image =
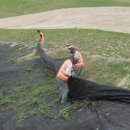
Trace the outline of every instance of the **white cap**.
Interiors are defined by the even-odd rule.
[[[66,44],[66,48],[69,49],[73,48],[74,46],[70,44]]]

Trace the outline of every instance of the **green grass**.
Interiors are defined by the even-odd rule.
[[[15,118],[16,118],[18,122],[25,119],[26,118],[30,117],[36,114],[42,114],[40,113],[46,114],[50,112],[52,107],[55,103],[55,100],[53,100],[49,102],[48,102],[45,100],[47,96],[52,95],[50,94],[54,94],[55,95],[58,91],[56,90],[58,90],[54,83],[52,83],[54,84],[50,86],[48,85],[43,87],[43,86],[37,88],[25,94],[26,93],[21,93],[20,95],[16,95],[15,99],[16,98],[18,97],[16,96],[21,96],[20,100],[16,107],[17,113],[18,113]],[[23,94],[25,98],[22,99],[22,98]]]
[[[130,73],[129,53],[130,47],[130,34],[120,33],[111,32],[98,30],[88,29],[58,29],[56,30],[42,30],[45,35],[45,43],[46,51],[50,56],[60,58],[64,57],[69,56],[69,52],[65,48],[65,44],[69,42],[73,43],[74,45],[78,47],[83,55],[84,60],[86,65],[81,75],[82,78],[102,84],[105,84],[113,86],[117,86],[119,81],[125,77]],[[0,105],[4,108],[0,110],[2,112],[5,107],[12,108],[16,111],[15,118],[19,123],[25,119],[33,116],[34,115],[42,114],[47,115],[51,117],[63,117],[67,119],[73,111],[82,107],[82,103],[76,102],[69,105],[62,105],[58,103],[59,90],[56,83],[55,76],[50,72],[52,71],[47,71],[46,74],[48,78],[43,81],[30,84],[24,81],[20,82],[21,81],[17,82],[12,91],[12,94],[9,96],[0,98]],[[0,29],[0,41],[14,42],[21,43],[25,43],[31,45],[36,46],[38,37],[39,37],[35,30],[8,30]],[[25,74],[34,75],[37,69],[30,66],[26,66],[22,69],[24,69]],[[130,83],[128,83],[123,87],[130,88]],[[16,57],[14,52],[9,56]],[[17,55],[22,56],[23,51],[19,53],[21,54],[16,54]],[[96,106],[95,103],[92,103],[93,108]],[[16,62],[17,65],[21,65],[21,63]],[[7,59],[11,62],[13,59]],[[23,60],[22,64],[24,64]]]
[[[25,67],[24,70],[29,73],[33,71],[33,68],[31,67]]]
[[[73,111],[81,107],[83,104],[82,102],[73,102],[75,103],[69,104],[60,109],[60,113],[59,113],[61,117],[66,118],[64,119],[68,119]]]
[[[27,0],[0,0],[0,18],[5,17],[7,17],[12,16],[25,14],[32,13],[40,12],[49,10],[65,8],[78,7],[90,7],[107,6],[130,6],[130,1],[128,0]]]
[[[7,97],[0,97],[0,106],[6,105],[10,103],[12,101]]]

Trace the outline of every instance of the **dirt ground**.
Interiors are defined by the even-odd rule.
[[[10,17],[8,18],[0,19],[0,28],[22,28],[26,29],[33,28],[52,29],[71,28],[89,28],[106,30],[119,32],[130,33],[130,7],[88,7],[86,8],[75,8],[61,9],[49,11],[33,14],[29,14],[21,16]]]

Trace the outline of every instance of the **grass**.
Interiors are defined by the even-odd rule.
[[[33,68],[28,66],[29,67],[25,67],[24,70],[29,73],[33,71]]]
[[[65,48],[65,44],[69,42],[73,43],[74,45],[78,47],[83,55],[84,59],[86,65],[81,75],[82,78],[96,82],[101,84],[105,84],[113,86],[117,86],[119,81],[125,77],[130,73],[129,55],[130,41],[130,34],[121,33],[117,33],[105,31],[89,29],[60,29],[58,30],[42,30],[45,35],[45,40],[46,52],[53,57],[61,58],[69,56],[68,52]],[[42,114],[47,115],[51,117],[64,117],[66,120],[71,114],[71,113],[77,109],[81,108],[83,104],[78,102],[75,102],[69,105],[64,105],[58,104],[58,100],[59,90],[56,83],[55,76],[49,71],[45,71],[47,79],[43,81],[41,80],[35,83],[29,83],[24,81],[16,81],[14,88],[10,91],[12,91],[11,95],[0,98],[0,104],[2,109],[0,111],[2,112],[4,108],[12,108],[16,111],[15,118],[18,122],[18,123],[22,122],[25,118],[29,118],[35,115]],[[32,46],[36,46],[38,35],[35,30],[8,30],[0,29],[0,40],[3,41],[21,43],[25,43]],[[34,67],[30,66],[26,66],[23,68],[26,76],[27,74],[31,80],[31,75],[35,75],[35,73],[41,74]],[[15,57],[15,51],[11,50],[12,51],[11,55],[7,54],[12,58],[7,58],[8,62],[14,60]],[[24,50],[16,54],[18,56],[23,56]],[[130,89],[130,83],[126,83],[125,87]],[[26,49],[25,54],[32,52]],[[95,108],[95,102],[90,105]],[[17,61],[16,64],[21,65],[21,62]],[[23,59],[22,64],[25,64]]]
[[[46,102],[45,100],[46,96],[57,93],[57,87],[53,87],[56,85],[47,86],[49,85],[42,87],[42,86],[33,90],[32,89],[29,93],[25,94],[24,93],[20,95],[18,95],[22,97],[24,94],[25,98],[22,98],[24,99],[20,101],[16,107],[16,108],[18,115],[16,117],[17,120],[20,121],[28,117],[30,117],[36,114],[42,113],[45,114],[50,111],[55,102],[53,99],[51,102]]]
[[[73,102],[75,103],[69,104],[60,109],[60,113],[59,113],[61,117],[66,118],[64,119],[68,119],[73,111],[81,107],[83,104],[82,102]]]
[[[130,1],[128,0],[96,0],[72,0],[68,1],[64,0],[32,0],[26,1],[28,0],[0,0],[0,18],[5,17],[20,15],[31,13],[41,12],[44,11],[58,9],[64,8],[79,7],[91,7],[108,6],[130,6]]]
[[[3,106],[8,104],[12,101],[7,97],[0,97],[0,106]]]

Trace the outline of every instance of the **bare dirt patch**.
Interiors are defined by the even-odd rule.
[[[122,87],[130,83],[129,75],[127,75],[127,76],[120,80],[117,86]]]
[[[100,29],[112,31],[121,32],[130,33],[130,7],[88,7],[86,8],[75,8],[61,9],[50,11],[43,12],[34,14],[30,14],[21,16],[10,17],[8,18],[0,19],[0,28],[20,28],[24,29],[35,28],[52,29],[71,28],[87,28]]]

